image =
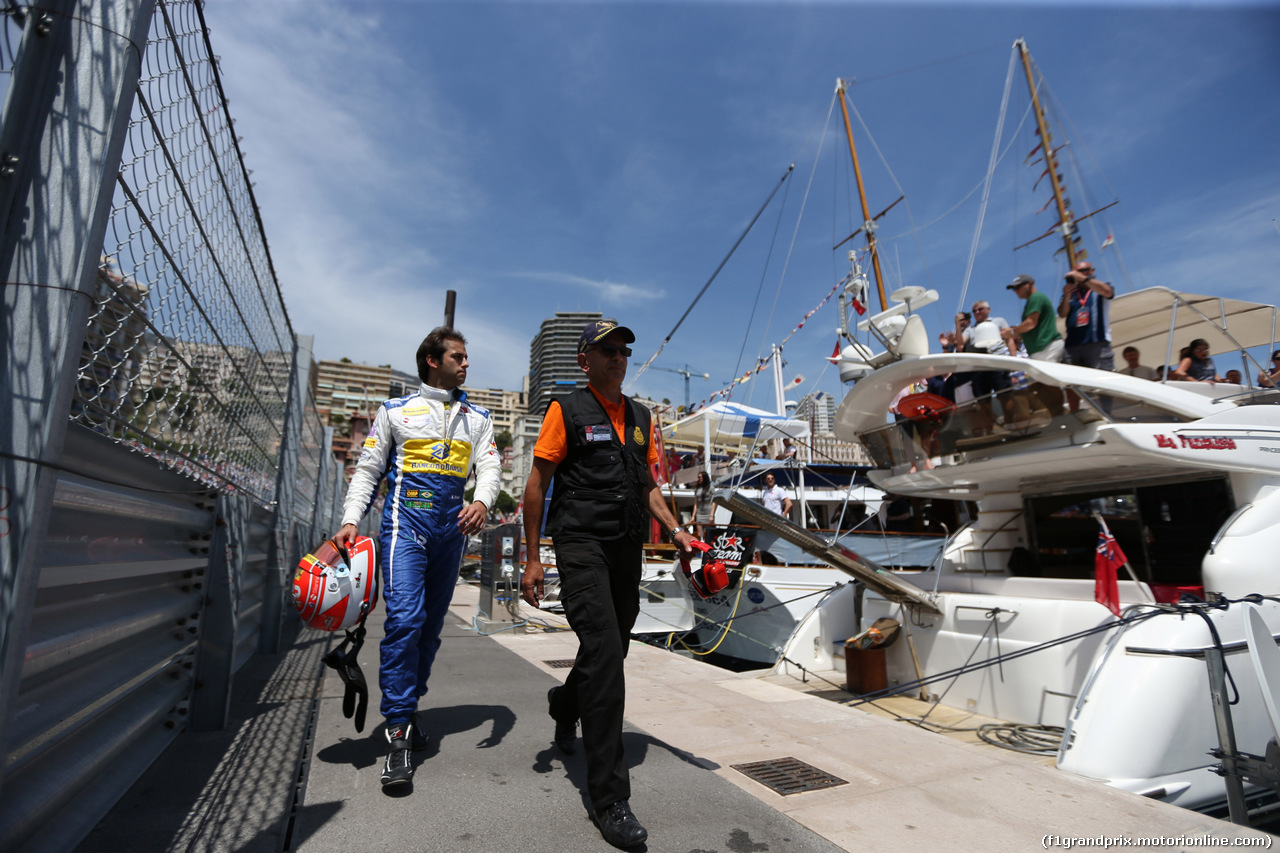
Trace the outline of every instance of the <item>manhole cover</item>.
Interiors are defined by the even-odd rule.
[[[839,786],[848,782],[816,768],[793,757],[735,765],[731,765],[734,769],[784,796]]]
[[[572,668],[575,662],[575,659],[558,659],[556,660],[544,660],[544,663],[551,668]]]

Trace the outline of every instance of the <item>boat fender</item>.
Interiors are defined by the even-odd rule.
[[[888,617],[882,617],[866,630],[846,640],[846,647],[852,647],[858,649],[884,648],[892,644],[897,638],[900,626],[898,621]]]

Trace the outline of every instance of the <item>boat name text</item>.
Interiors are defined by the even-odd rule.
[[[1171,449],[1186,448],[1200,450],[1234,450],[1238,448],[1233,438],[1205,436],[1177,436],[1177,440],[1167,435],[1158,434],[1154,436],[1158,447]]]

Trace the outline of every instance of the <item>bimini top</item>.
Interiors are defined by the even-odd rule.
[[[795,439],[806,438],[809,434],[809,426],[806,421],[783,416],[763,410],[725,401],[718,401],[663,429],[664,438],[674,438],[693,443],[702,443],[705,436],[713,442],[727,443],[742,438],[770,439],[788,437]]]
[[[1141,351],[1143,364],[1158,365],[1165,362],[1176,363],[1179,351],[1197,337],[1206,340],[1212,353],[1218,354],[1243,348],[1264,347],[1274,351],[1278,319],[1276,306],[1242,300],[1178,292],[1162,287],[1152,287],[1115,297],[1110,308],[1112,343],[1118,365],[1123,347],[1133,346]],[[1172,348],[1169,344],[1171,324],[1174,320]]]

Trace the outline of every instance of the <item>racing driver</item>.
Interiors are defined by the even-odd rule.
[[[384,787],[410,783],[414,770],[409,751],[425,749],[429,742],[417,723],[417,700],[425,694],[442,627],[457,579],[467,535],[480,530],[499,490],[500,464],[488,411],[470,404],[460,387],[466,379],[468,364],[465,338],[454,329],[442,326],[431,330],[417,350],[417,365],[422,384],[417,392],[381,403],[346,493],[341,528],[333,540],[345,548],[357,534],[357,525],[372,504],[384,475],[387,482],[380,537],[386,615],[380,653],[381,709],[390,746],[380,779]],[[477,475],[473,503],[464,504],[464,488],[473,466]]]

